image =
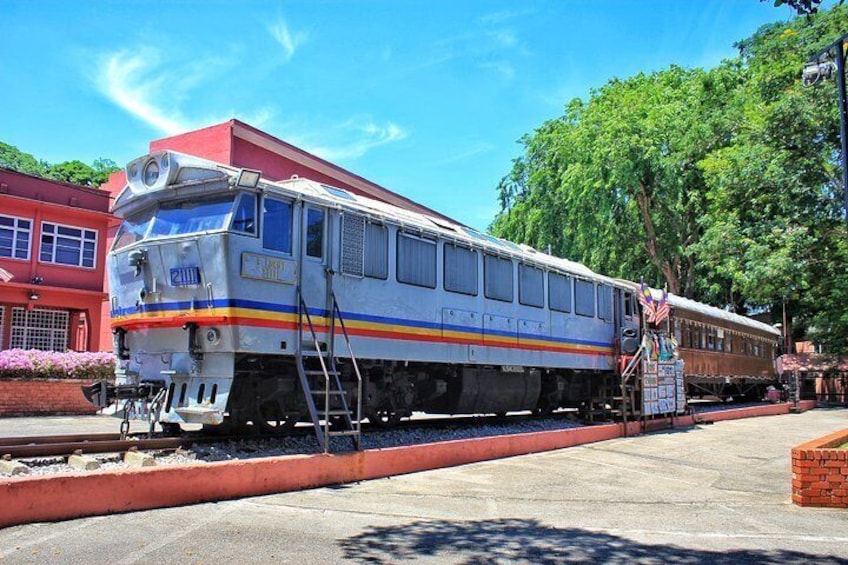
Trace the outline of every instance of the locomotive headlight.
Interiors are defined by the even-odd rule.
[[[159,177],[160,171],[160,167],[156,160],[152,158],[145,166],[143,172],[143,181],[146,186],[151,187],[156,183]]]
[[[221,332],[216,328],[207,328],[205,335],[207,342],[213,345],[219,344],[221,340]]]

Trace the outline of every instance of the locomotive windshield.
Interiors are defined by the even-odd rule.
[[[236,195],[230,194],[202,201],[184,201],[163,203],[156,209],[151,209],[124,219],[115,240],[114,249],[120,249],[144,239],[148,240],[177,235],[183,235],[224,229],[233,207]]]

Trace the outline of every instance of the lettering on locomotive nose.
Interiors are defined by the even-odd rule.
[[[170,268],[170,282],[172,286],[192,286],[200,284],[200,276],[199,267],[195,266],[188,267]]]
[[[242,270],[241,275],[244,277],[264,280],[286,284],[296,284],[296,263],[293,261],[262,255],[250,253],[243,253],[242,258]]]

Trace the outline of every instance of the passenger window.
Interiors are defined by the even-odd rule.
[[[523,305],[538,307],[540,308],[544,306],[544,289],[543,272],[541,269],[523,264],[519,264],[519,302]]]
[[[624,307],[625,317],[629,318],[633,316],[634,312],[633,296],[630,292],[625,292],[624,297]]]
[[[263,227],[263,247],[272,250],[291,254],[292,244],[292,203],[265,197],[263,201],[263,215],[262,219]]]
[[[550,309],[561,312],[570,312],[572,305],[572,289],[571,278],[555,273],[549,273],[548,281],[549,285],[549,301]]]
[[[579,279],[575,281],[575,313],[580,316],[591,317],[595,317],[595,286],[592,282]]]
[[[365,227],[365,246],[364,275],[367,277],[385,280],[388,278],[388,231],[386,226],[368,222]]]
[[[511,259],[503,258],[486,254],[484,257],[484,295],[487,298],[508,302],[513,302],[513,264]]]
[[[435,241],[404,234],[399,232],[397,240],[397,280],[403,283],[430,288],[436,288],[436,245]]]
[[[306,246],[306,252],[308,257],[323,258],[323,247],[324,225],[325,214],[322,209],[308,208],[307,213]]]
[[[254,235],[256,234],[256,195],[245,193],[240,196],[239,203],[232,220],[232,230],[238,232]]]
[[[478,294],[478,253],[471,249],[453,244],[444,243],[444,287],[447,291],[475,296]]]

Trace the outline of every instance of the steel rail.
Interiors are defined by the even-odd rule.
[[[68,456],[78,452],[85,454],[104,453],[116,453],[125,452],[133,448],[145,450],[175,449],[181,447],[186,447],[196,442],[197,438],[177,437],[175,438],[162,438],[127,440],[113,439],[104,440],[62,441],[52,443],[46,442],[33,442],[25,444],[7,444],[7,439],[0,439],[0,456],[8,455],[12,458],[19,458],[53,456]]]

